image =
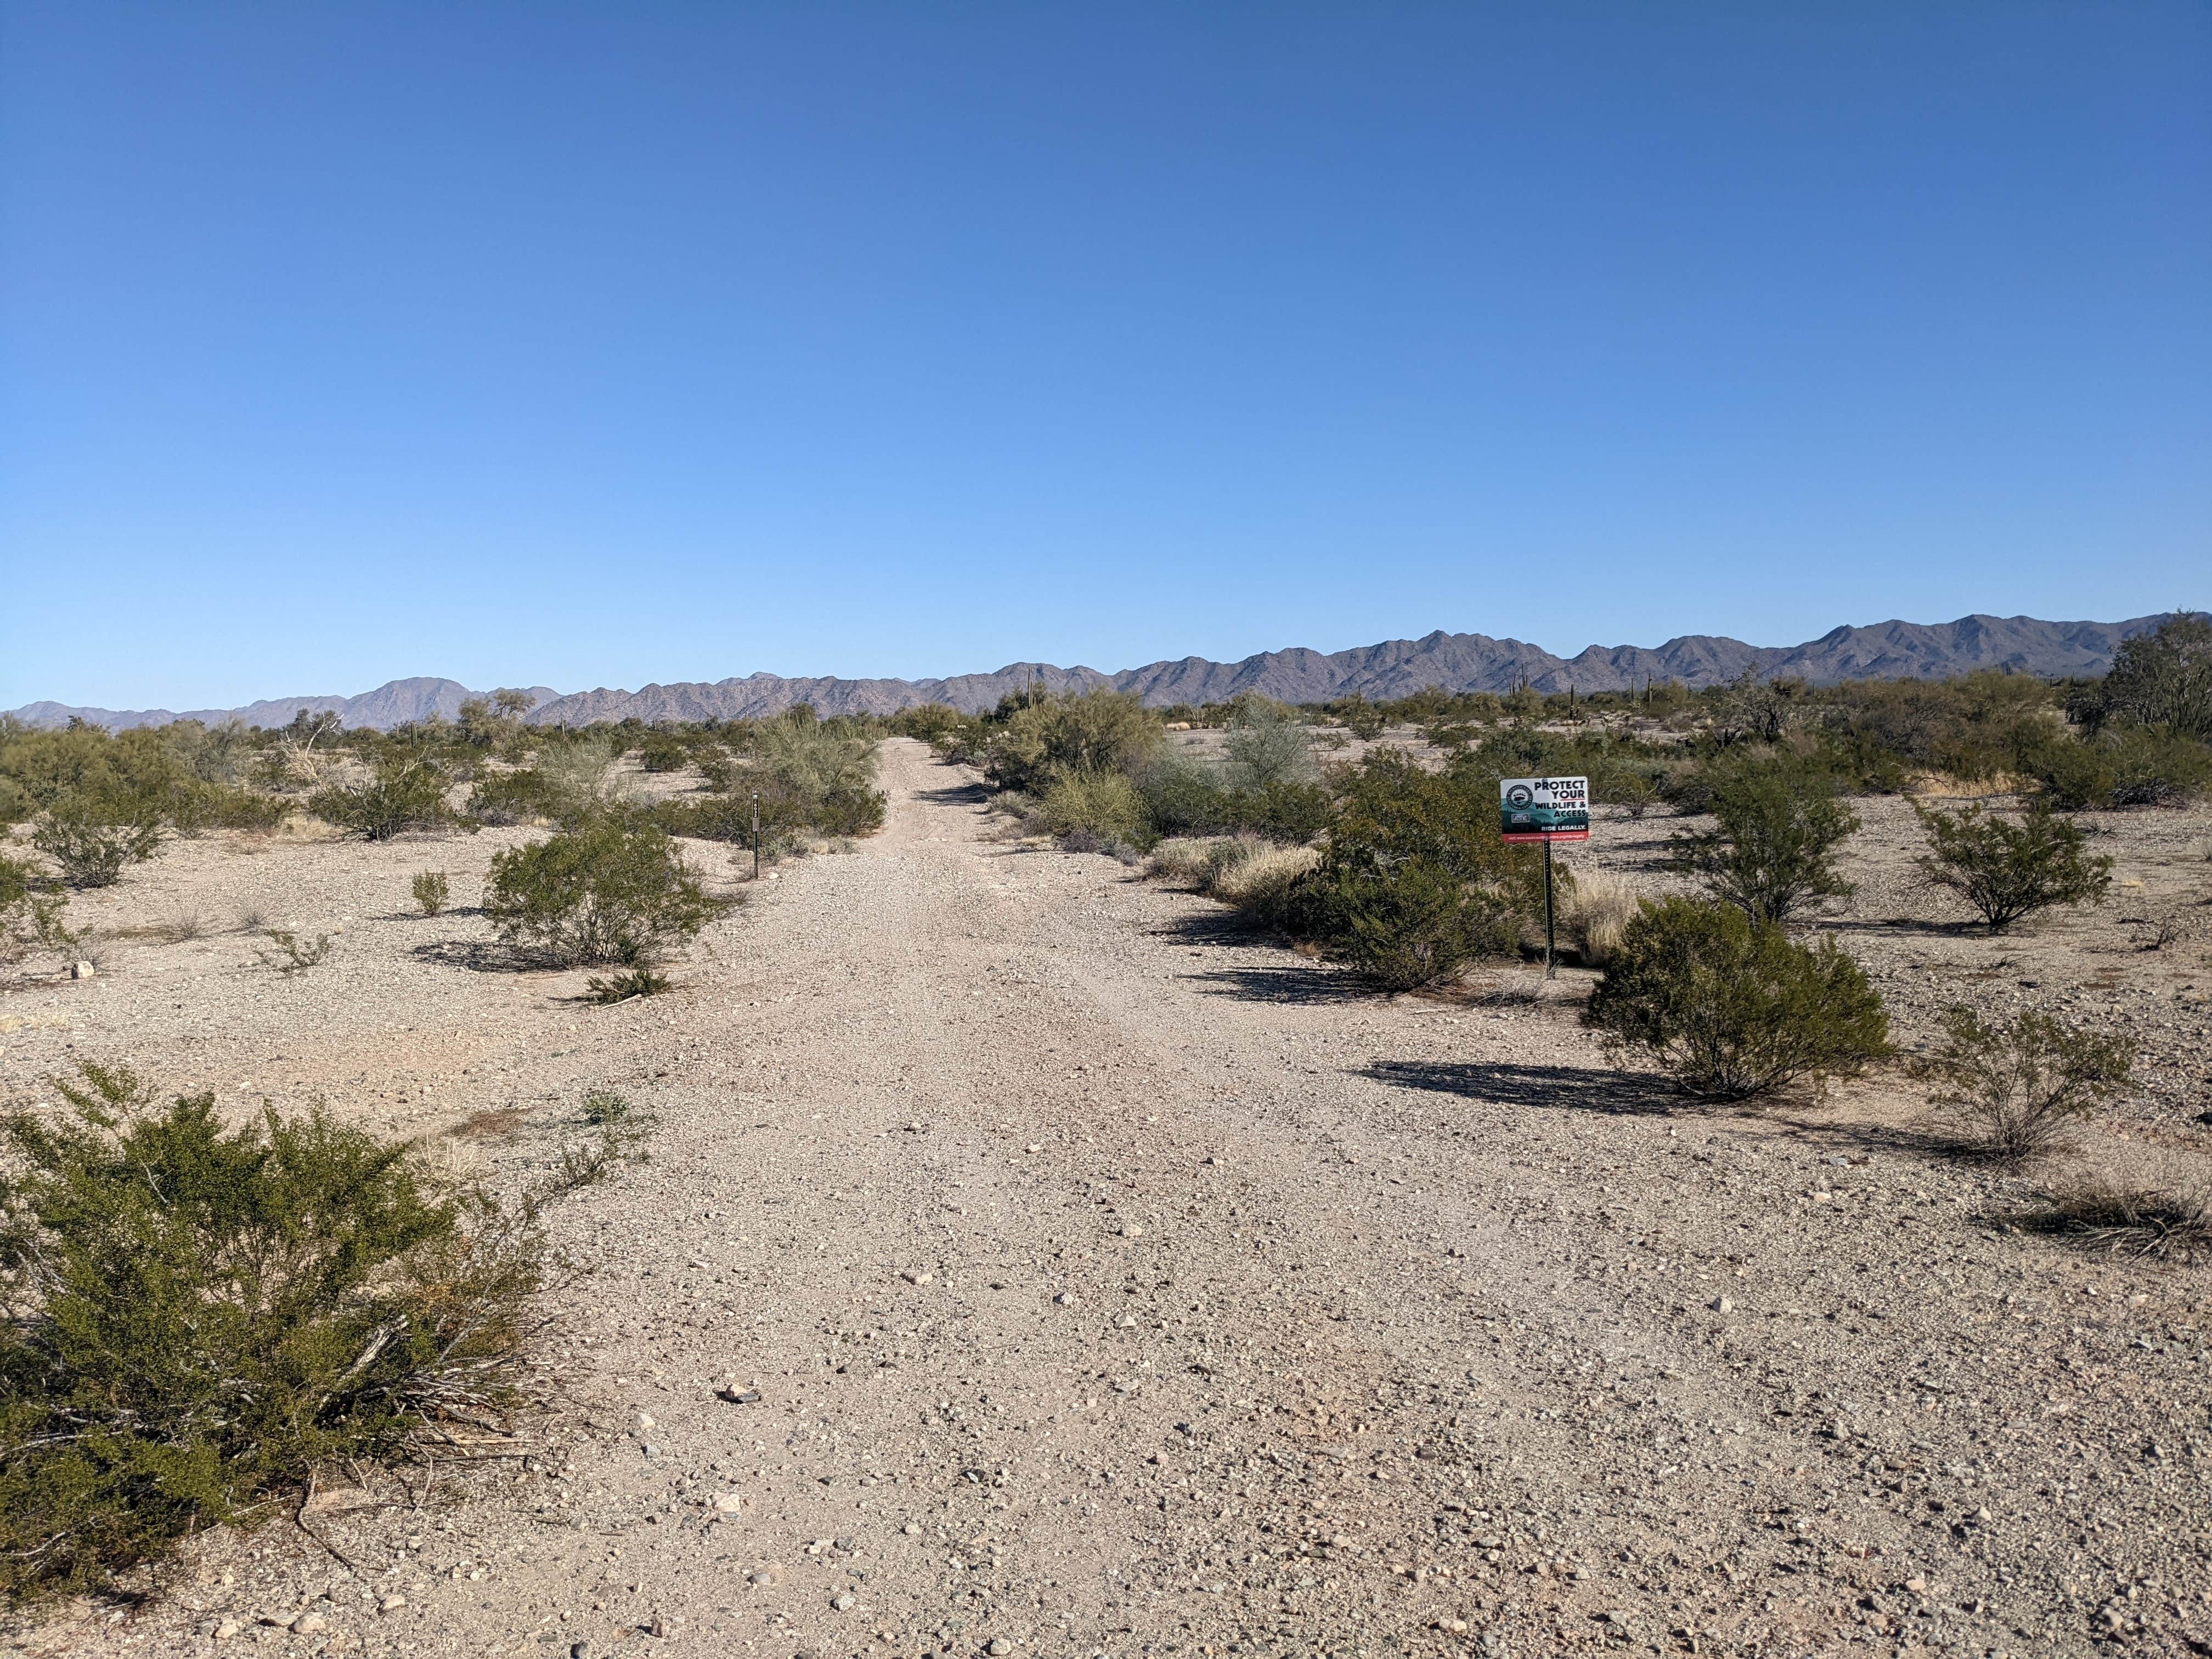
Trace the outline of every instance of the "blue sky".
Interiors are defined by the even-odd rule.
[[[751,672],[925,675],[1034,658],[1102,667],[1468,629],[1563,650],[1701,631],[1790,643],[1840,623],[1989,611],[2107,619],[2207,600],[2212,532],[2212,10],[2201,4],[1042,5],[0,4],[0,699],[181,707],[368,687],[404,673],[573,689]]]

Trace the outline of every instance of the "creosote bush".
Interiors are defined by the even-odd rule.
[[[1510,908],[1499,895],[1462,881],[1455,873],[1431,860],[1414,858],[1370,869],[1324,867],[1315,891],[1328,919],[1329,947],[1360,975],[1382,990],[1400,992],[1448,982],[1474,958],[1507,953],[1515,943]]]
[[[1645,906],[1625,930],[1620,946],[1592,995],[1585,1018],[1618,1050],[1640,1050],[1658,1062],[1688,1095],[1724,1102],[1754,1097],[1798,1080],[1849,1076],[1889,1051],[1887,1019],[1880,999],[1854,961],[1827,939],[1813,948],[1795,944],[1775,925],[1755,923],[1737,906],[1675,897]]]
[[[2104,902],[2110,884],[2111,857],[2087,854],[2081,827],[2038,802],[2017,823],[1990,814],[1976,805],[1953,815],[1915,801],[1913,806],[1929,837],[1930,852],[1917,861],[1929,882],[1955,890],[1981,914],[1993,931],[2002,931],[2030,914],[2055,906]]]
[[[532,1206],[507,1208],[431,1178],[410,1149],[315,1114],[224,1127],[208,1093],[162,1106],[129,1071],[85,1066],[80,1079],[57,1084],[72,1109],[60,1118],[19,1110],[0,1126],[0,1265],[9,1316],[0,1330],[0,1592],[14,1603],[100,1588],[118,1571],[163,1556],[179,1539],[221,1522],[251,1523],[319,1468],[387,1455],[448,1421],[494,1419],[513,1400],[527,1299],[542,1284],[544,1256]]]
[[[572,966],[649,966],[663,951],[696,935],[725,904],[708,894],[667,835],[654,823],[605,815],[535,843],[495,854],[485,887],[484,913],[507,941],[532,947],[559,964]]]
[[[423,871],[413,877],[411,886],[412,896],[421,914],[426,917],[437,916],[446,908],[449,897],[449,882],[447,873],[441,871]]]
[[[1943,1043],[1933,1054],[1915,1063],[1915,1073],[1936,1085],[1929,1103],[1977,1151],[2012,1164],[2046,1152],[2058,1141],[2069,1121],[2085,1116],[2129,1084],[2136,1050],[2133,1040],[2124,1034],[2089,1031],[2030,1009],[2004,1022],[1987,1021],[1964,1005],[1951,1007],[1942,1015]]]
[[[1717,822],[1712,830],[1678,835],[1674,839],[1677,866],[1699,877],[1714,897],[1741,907],[1754,922],[1784,922],[1820,897],[1848,896],[1854,889],[1835,869],[1835,856],[1843,842],[1858,828],[1858,818],[1837,798],[1832,781],[1824,774],[1780,761],[1733,770],[1713,787],[1710,809]]]
[[[452,780],[444,768],[431,759],[397,755],[378,763],[373,782],[357,787],[334,787],[315,792],[308,800],[309,811],[330,823],[373,842],[389,840],[404,832],[445,828],[459,821],[445,800]]]
[[[17,963],[35,950],[61,950],[71,947],[76,939],[61,921],[67,902],[65,895],[42,890],[48,884],[25,862],[0,854],[0,963]]]
[[[31,836],[32,845],[55,862],[65,884],[78,888],[100,888],[115,884],[126,865],[148,861],[161,849],[161,819],[141,804],[104,802],[92,796],[65,796],[38,817]]]

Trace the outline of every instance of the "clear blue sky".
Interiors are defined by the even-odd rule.
[[[173,708],[367,687],[410,672],[567,689],[772,672],[923,675],[1035,658],[1098,666],[1470,629],[1573,649],[1701,631],[1790,643],[1841,623],[1992,612],[2113,619],[2212,594],[2212,6],[2191,3],[1288,4],[0,4],[0,708],[32,699]]]

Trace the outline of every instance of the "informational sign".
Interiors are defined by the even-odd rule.
[[[1501,779],[1501,830],[1506,842],[1544,842],[1587,840],[1589,835],[1589,784],[1587,776]]]

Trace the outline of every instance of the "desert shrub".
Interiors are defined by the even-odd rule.
[[[2194,738],[2170,730],[2123,725],[2081,739],[2054,735],[2021,750],[2018,769],[2038,783],[2049,804],[2063,810],[2182,805],[2212,784],[2212,749]]]
[[[1735,771],[1714,787],[1710,809],[1716,820],[1715,829],[1674,836],[1676,866],[1698,877],[1716,898],[1740,906],[1754,922],[1784,922],[1814,900],[1855,890],[1835,869],[1835,855],[1842,842],[1859,827],[1856,817],[1836,798],[1831,778],[1820,771],[1780,763]]]
[[[1562,893],[1562,922],[1582,964],[1602,969],[1613,958],[1624,938],[1627,926],[1638,914],[1638,897],[1633,886],[1625,879],[1605,871],[1577,871]]]
[[[586,981],[588,1000],[602,1004],[611,1005],[661,994],[669,989],[672,982],[665,975],[647,965],[618,970],[605,976],[590,976]]]
[[[2123,641],[2103,681],[2075,700],[2072,711],[2094,726],[2117,720],[2165,729],[2203,741],[2212,741],[2212,621],[2201,615],[2177,612],[2166,618],[2157,629]]]
[[[287,975],[313,969],[328,959],[334,947],[331,938],[325,934],[309,939],[292,930],[266,929],[266,936],[275,949],[258,952],[258,959],[265,966]]]
[[[1676,898],[1645,905],[1626,929],[1620,947],[1592,996],[1585,1018],[1618,1050],[1643,1050],[1672,1074],[1685,1093],[1717,1101],[1748,1099],[1797,1080],[1851,1075],[1888,1048],[1887,1017],[1879,997],[1853,960],[1826,939],[1816,947],[1800,946],[1773,925],[1755,923],[1739,906]]]
[[[903,708],[886,719],[885,727],[891,734],[915,738],[936,745],[958,733],[968,718],[948,704],[929,703]]]
[[[38,817],[31,836],[32,845],[55,862],[64,882],[77,888],[96,888],[114,884],[125,866],[149,860],[161,849],[161,820],[140,802],[106,800],[88,794],[61,797]]]
[[[1055,775],[1110,772],[1134,774],[1162,748],[1166,739],[1162,722],[1135,697],[1100,690],[1090,694],[1040,697],[1013,708],[990,741],[985,761],[986,775],[999,787],[1040,793]]]
[[[315,792],[308,799],[308,811],[331,824],[372,842],[387,841],[404,832],[440,829],[459,821],[446,802],[451,778],[443,767],[430,758],[404,754],[387,756],[377,763],[372,782],[356,787],[335,786]]]
[[[1305,926],[1319,915],[1331,950],[1368,981],[1386,991],[1404,991],[1449,981],[1471,960],[1511,951],[1516,935],[1509,904],[1495,891],[1472,885],[1435,861],[1413,857],[1381,868],[1324,867],[1311,886],[1285,894],[1285,919]]]
[[[48,884],[27,863],[0,854],[0,963],[15,963],[35,950],[62,950],[72,946],[76,940],[61,921],[67,902],[65,895],[44,890]]]
[[[6,1275],[10,1319],[0,1329],[0,1591],[15,1602],[99,1589],[119,1570],[162,1556],[189,1533],[270,1514],[269,1498],[324,1466],[388,1454],[433,1420],[503,1409],[520,1358],[525,1300],[540,1285],[544,1253],[532,1217],[438,1185],[404,1146],[315,1115],[223,1127],[208,1093],[159,1106],[130,1073],[85,1066],[82,1080],[58,1085],[73,1111],[58,1121],[19,1111],[0,1127],[0,1273]]]
[[[1313,769],[1310,728],[1280,706],[1254,699],[1239,705],[1224,738],[1228,779],[1233,789],[1256,793],[1276,785],[1296,784],[1308,781]]]
[[[708,894],[665,832],[656,825],[605,815],[535,843],[495,854],[485,888],[484,913],[507,941],[526,945],[562,965],[648,966],[659,953],[696,934],[722,906]]]
[[[2070,1120],[2086,1115],[2129,1084],[2136,1053],[2135,1042],[2122,1034],[2086,1030],[2031,1010],[2006,1022],[1987,1022],[1968,1006],[1954,1006],[1942,1015],[1943,1043],[1934,1054],[1915,1063],[1916,1073],[1937,1085],[1929,1103],[1977,1149],[1996,1158],[2016,1163],[2050,1150]]]
[[[1615,768],[1605,773],[1591,775],[1593,799],[1604,804],[1620,806],[1632,821],[1641,821],[1659,798],[1659,792],[1652,778],[1643,772],[1625,768]]]
[[[1116,844],[1148,845],[1153,838],[1145,804],[1134,783],[1121,771],[1094,770],[1065,770],[1051,775],[1037,800],[1030,822],[1038,831],[1100,850]]]
[[[646,737],[639,750],[641,769],[649,774],[662,775],[683,771],[690,763],[690,750],[682,738],[672,732],[653,732]]]
[[[426,917],[436,916],[444,910],[448,902],[450,889],[447,875],[443,871],[423,871],[413,877],[411,886],[412,896],[421,914]]]
[[[1231,906],[1255,926],[1272,929],[1287,926],[1298,884],[1319,866],[1320,854],[1315,848],[1261,844],[1246,856],[1225,864],[1208,882],[1207,891]]]
[[[268,831],[280,824],[289,807],[283,799],[232,785],[193,779],[173,787],[162,802],[163,815],[179,835],[195,836],[213,829]]]
[[[1929,836],[1931,851],[1917,861],[1929,882],[1959,892],[1997,932],[2039,910],[2057,906],[2103,902],[2110,885],[2111,857],[2087,854],[2081,827],[2037,802],[2015,823],[1971,805],[1954,815],[1914,802],[1915,810]]]
[[[2059,1236],[2084,1245],[2123,1255],[2185,1262],[2212,1257],[2212,1190],[2201,1186],[2126,1185],[2100,1178],[2059,1189],[2019,1218],[2028,1230]]]
[[[1140,767],[1136,780],[1149,823],[1156,835],[1170,837],[1205,835],[1232,828],[1237,816],[1234,797],[1218,769],[1188,754],[1169,749],[1157,755]]]

